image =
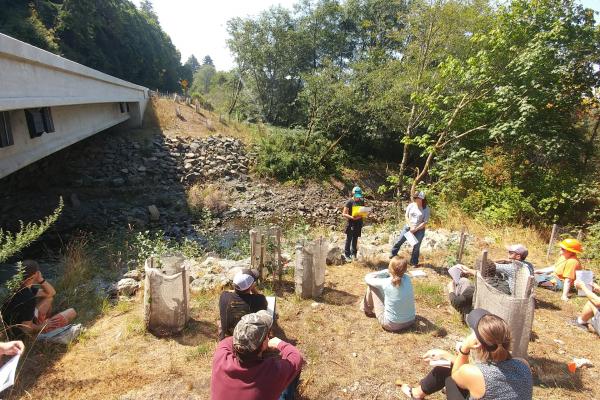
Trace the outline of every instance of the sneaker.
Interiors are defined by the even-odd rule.
[[[350,256],[348,256],[344,254],[343,257],[344,261],[347,263],[351,263],[352,261],[352,257]]]
[[[588,331],[588,323],[583,323],[583,324],[578,322],[577,318],[576,318],[568,321],[568,324],[583,330]]]

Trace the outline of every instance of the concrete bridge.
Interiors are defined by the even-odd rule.
[[[0,33],[0,179],[21,168],[70,145],[115,125],[125,122],[132,126],[140,126],[149,97],[148,89],[97,71],[7,36]]]

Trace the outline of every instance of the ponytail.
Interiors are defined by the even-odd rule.
[[[408,262],[405,258],[398,256],[394,256],[389,263],[388,270],[392,278],[392,284],[395,288],[399,286],[406,271],[408,267]]]

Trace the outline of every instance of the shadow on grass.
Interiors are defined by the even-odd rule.
[[[320,299],[323,303],[337,306],[350,305],[357,303],[359,298],[358,296],[347,292],[328,287],[325,287],[321,296]]]
[[[415,323],[412,327],[398,333],[407,332],[413,332],[419,334],[430,334],[435,337],[445,337],[448,333],[446,329],[432,322],[423,316],[417,315],[415,321]]]
[[[198,319],[190,318],[181,334],[173,337],[173,340],[182,345],[187,346],[196,346],[207,341],[218,341],[218,328],[216,324],[212,322]]]
[[[581,369],[577,369],[575,373],[571,373],[568,371],[566,363],[557,361],[543,357],[530,357],[529,360],[533,373],[534,385],[542,387],[551,387],[560,388],[572,391],[582,391],[584,388],[581,375]]]
[[[553,303],[551,302],[546,301],[536,297],[535,302],[535,308],[540,309],[557,310],[561,310],[561,308]]]
[[[429,263],[420,263],[417,268],[425,268],[430,269],[437,273],[437,274],[441,276],[448,277],[449,279],[450,275],[448,274],[448,270],[449,269],[444,266],[437,266],[433,264]]]

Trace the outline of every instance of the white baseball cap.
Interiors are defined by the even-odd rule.
[[[250,288],[256,279],[251,275],[247,273],[243,272],[239,272],[233,277],[233,282],[235,289],[240,291],[244,291]]]
[[[425,193],[422,191],[418,191],[420,192],[415,193],[413,198],[419,198],[424,200],[425,198]]]

